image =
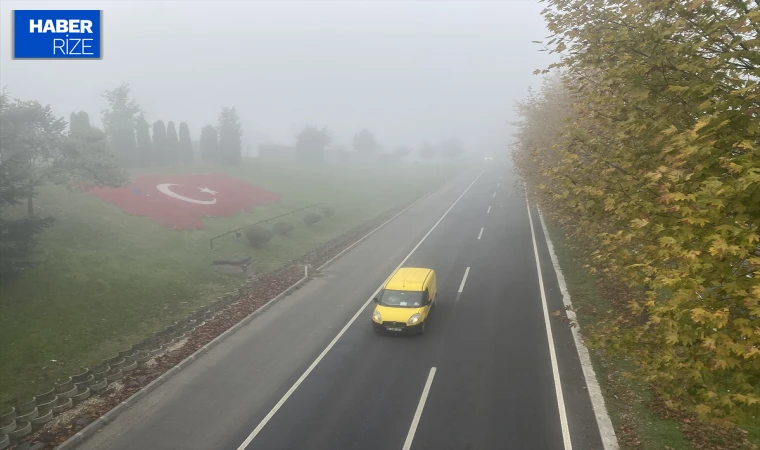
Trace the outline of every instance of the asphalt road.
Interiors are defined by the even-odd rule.
[[[85,449],[180,449],[317,450],[402,449],[421,450],[564,449],[563,426],[573,448],[587,450],[603,448],[569,327],[551,318],[555,357],[552,363],[526,202],[510,174],[493,167],[464,175],[417,204],[330,265],[320,276],[285,298],[117,418],[78,448]],[[371,329],[372,294],[408,254],[404,265],[430,267],[438,271],[439,301],[424,335],[412,337],[376,336]],[[533,222],[549,312],[564,309],[541,227],[533,210]],[[561,380],[562,408],[555,388],[557,376]]]

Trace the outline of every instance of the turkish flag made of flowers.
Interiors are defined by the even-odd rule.
[[[128,186],[119,188],[98,187],[89,189],[89,192],[133,215],[148,217],[165,226],[175,229],[197,229],[204,228],[201,217],[212,217],[231,216],[239,212],[250,212],[253,207],[278,202],[279,195],[235,178],[222,174],[209,174],[179,175],[147,175],[136,177]]]

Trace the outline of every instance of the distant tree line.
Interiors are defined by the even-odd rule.
[[[131,90],[128,82],[121,85],[102,94],[110,106],[102,112],[104,128],[113,149],[123,167],[134,168],[144,168],[154,166],[167,166],[194,163],[194,154],[189,125],[181,121],[178,129],[173,121],[156,120],[151,126],[147,121],[142,110],[130,96]],[[219,115],[217,126],[207,125],[202,129],[199,143],[201,160],[207,162],[216,162],[232,164],[241,161],[241,145],[242,127],[239,117],[234,107],[223,107]]]
[[[295,159],[305,163],[321,163],[324,159],[326,148],[333,142],[333,138],[326,128],[320,129],[312,125],[308,125],[296,136]],[[363,161],[398,161],[410,156],[415,152],[411,147],[404,145],[397,147],[393,152],[386,152],[378,142],[374,134],[365,128],[354,135],[352,144],[355,154]],[[431,159],[437,156],[448,158],[457,158],[465,154],[464,144],[457,138],[452,138],[436,144],[432,144],[425,140],[417,150],[417,153],[421,159]],[[340,145],[332,149],[338,153],[340,160],[349,160],[353,155]]]
[[[151,124],[146,120],[144,112],[132,97],[130,85],[125,82],[103,93],[108,105],[102,112],[103,130],[120,166],[124,168],[142,168],[193,164],[194,152],[190,128],[186,122],[180,122],[178,128],[174,121],[157,120]],[[242,125],[235,107],[222,107],[215,125],[207,124],[201,130],[198,144],[200,161],[213,163],[236,164],[242,160]],[[335,141],[327,129],[308,125],[296,137],[295,154],[296,160],[306,163],[320,163],[324,161],[325,150]],[[364,161],[388,161],[401,160],[415,153],[410,146],[401,146],[390,152],[384,151],[374,134],[366,128],[354,135],[352,145],[356,155]],[[436,157],[455,158],[465,153],[463,143],[457,137],[435,144],[426,141],[415,151],[422,160]],[[80,126],[79,117],[72,114],[70,128],[75,129]],[[350,159],[353,155],[342,148],[338,150],[341,159]],[[89,127],[89,117],[83,117],[81,121],[86,121]]]
[[[38,102],[13,99],[3,89],[0,101],[0,252],[0,281],[7,282],[25,270],[33,259],[33,243],[36,236],[54,220],[50,217],[36,215],[34,199],[40,186],[52,183],[74,188],[85,186],[123,186],[129,179],[125,169],[190,165],[195,161],[190,128],[187,123],[158,120],[150,124],[145,117],[145,113],[131,96],[129,83],[124,83],[103,93],[108,106],[102,113],[103,130],[91,125],[88,113],[83,111],[70,113],[69,123],[54,115],[49,105],[44,106]],[[242,125],[235,107],[222,107],[215,125],[208,124],[201,128],[197,151],[201,161],[234,165],[242,161]],[[327,128],[308,125],[296,137],[296,160],[306,163],[322,163],[327,148],[334,140]],[[369,130],[364,129],[355,135],[352,143],[355,154],[364,159],[379,162],[400,160],[415,152],[411,147],[403,146],[387,153]],[[454,138],[436,145],[425,142],[417,151],[421,158],[431,158],[435,156],[456,157],[464,153],[462,142]],[[352,154],[340,149],[341,157],[350,158]],[[25,203],[26,211],[21,215],[20,211]]]

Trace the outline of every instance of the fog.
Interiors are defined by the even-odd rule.
[[[189,122],[194,140],[203,124],[215,123],[221,106],[235,106],[243,123],[243,148],[250,144],[253,153],[258,143],[293,144],[295,134],[307,124],[329,127],[337,143],[350,147],[352,135],[366,126],[386,149],[405,144],[417,148],[423,139],[435,142],[457,135],[471,153],[488,153],[505,150],[510,139],[513,102],[525,96],[528,87],[541,84],[533,70],[546,67],[552,59],[531,41],[544,38],[548,33],[540,16],[541,4],[533,1],[308,2],[218,1],[96,1],[72,2],[1,1],[0,6],[0,81],[15,98],[40,100],[62,117],[79,110],[88,111],[94,124],[100,123],[100,112],[106,105],[100,94],[124,81],[131,83],[133,96],[145,112],[149,123],[157,119]],[[103,9],[103,60],[12,60],[12,9],[65,9]]]

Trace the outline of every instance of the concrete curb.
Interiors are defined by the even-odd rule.
[[[194,361],[250,322],[258,315],[267,310],[277,302],[302,286],[309,278],[307,269],[305,269],[305,276],[284,291],[273,298],[239,322],[221,334],[144,387],[136,392],[127,399],[87,426],[57,447],[56,450],[69,450],[73,449],[87,438],[112,421],[123,412],[148,394],[155,390]]]

